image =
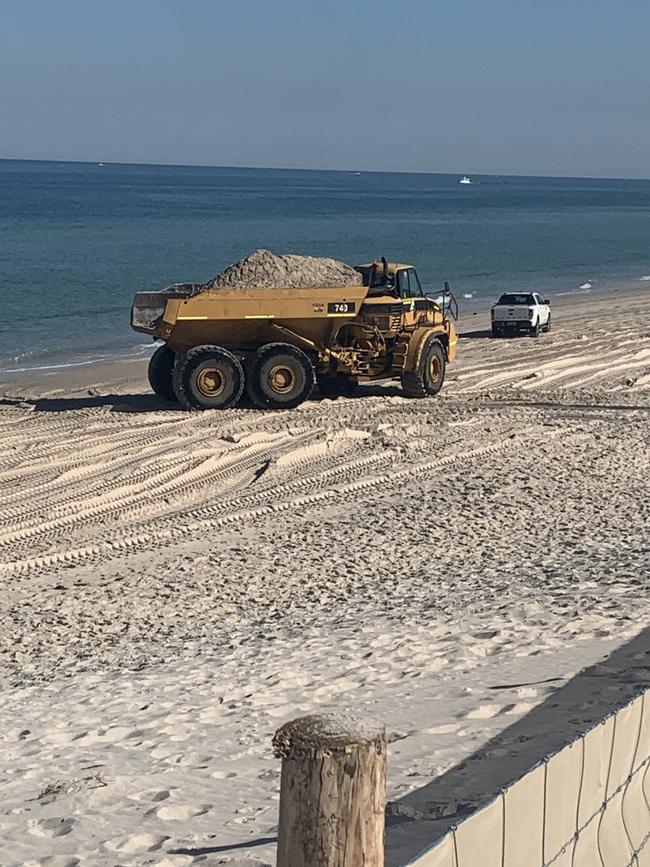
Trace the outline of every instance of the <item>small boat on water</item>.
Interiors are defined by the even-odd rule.
[[[467,185],[472,183],[471,178],[467,176],[462,176],[457,183]]]

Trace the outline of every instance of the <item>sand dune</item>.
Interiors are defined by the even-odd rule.
[[[650,377],[649,296],[636,294],[566,301],[554,308],[553,332],[538,339],[491,340],[482,313],[464,321],[457,365],[438,399],[409,402],[390,384],[364,387],[354,399],[311,400],[289,414],[249,410],[187,414],[148,395],[138,362],[6,384],[0,410],[0,582],[0,667],[4,684],[0,704],[0,864],[273,864],[279,776],[269,739],[279,724],[299,713],[352,706],[387,721],[391,743],[388,795],[423,813],[416,792],[516,721],[527,718],[576,672],[624,644],[646,625]],[[407,826],[400,836],[389,835],[389,863],[396,864],[406,851]]]

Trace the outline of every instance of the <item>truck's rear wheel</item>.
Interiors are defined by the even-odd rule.
[[[321,375],[317,377],[317,382],[320,393],[323,397],[335,399],[340,396],[351,396],[357,391],[359,383],[351,377],[341,373],[333,375]]]
[[[180,403],[188,409],[223,409],[235,405],[241,396],[244,385],[244,373],[240,362],[235,356],[221,347],[208,345],[196,347],[178,358],[173,373],[174,392]]]
[[[176,354],[166,343],[156,349],[149,362],[148,369],[148,377],[149,383],[154,393],[162,399],[168,401],[174,401],[176,398],[172,381],[172,377]]]
[[[437,394],[440,390],[444,382],[446,363],[443,347],[437,339],[434,337],[429,339],[422,353],[419,364],[416,370],[403,370],[401,377],[402,389],[407,396],[419,398]]]
[[[289,344],[275,343],[263,346],[252,356],[247,365],[246,387],[248,396],[255,405],[262,408],[287,409],[296,407],[310,395],[314,384],[314,371],[311,361],[303,351]]]

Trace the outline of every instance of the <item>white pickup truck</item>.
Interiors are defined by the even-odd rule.
[[[541,331],[550,332],[551,324],[551,316],[550,303],[548,299],[543,299],[537,292],[523,292],[519,293],[504,293],[491,309],[492,332],[495,337],[510,333],[525,332],[538,336]]]

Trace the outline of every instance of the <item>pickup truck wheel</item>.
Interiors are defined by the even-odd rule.
[[[237,358],[222,347],[209,345],[205,345],[194,348],[178,358],[173,371],[173,382],[175,395],[181,404],[188,409],[224,409],[235,405],[241,396],[244,385],[244,374],[241,364]]]
[[[422,353],[417,370],[403,370],[401,377],[402,389],[407,396],[419,398],[437,394],[440,390],[444,381],[446,364],[444,351],[439,341],[434,337],[429,339]]]
[[[531,335],[537,338],[540,334],[540,326],[539,319],[538,319],[535,325],[531,327]]]
[[[338,373],[332,376],[328,375],[322,375],[317,377],[317,384],[322,397],[334,399],[340,396],[351,396],[357,391],[359,383],[354,379],[344,374]]]
[[[500,327],[493,324],[492,327],[492,336],[496,338],[501,336],[502,332],[502,331]]]
[[[149,362],[148,369],[148,377],[149,383],[153,391],[157,396],[166,401],[175,401],[176,399],[172,381],[172,375],[176,357],[175,353],[166,343],[156,349]]]
[[[303,351],[289,344],[275,343],[263,346],[250,358],[246,373],[246,388],[248,396],[255,405],[261,408],[284,409],[294,408],[308,398],[314,386],[314,370],[311,361]]]
[[[546,324],[543,328],[543,332],[547,333],[551,331],[551,317],[550,314]]]

